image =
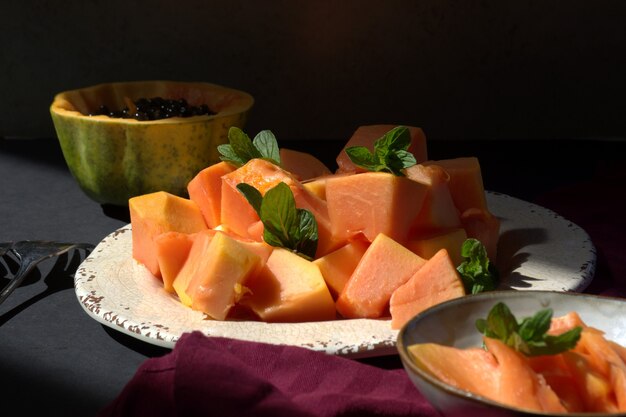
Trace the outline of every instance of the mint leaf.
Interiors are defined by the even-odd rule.
[[[280,165],[280,159],[279,148],[275,137],[271,131],[265,130],[260,132],[252,141],[244,131],[237,127],[233,126],[228,131],[229,143],[218,145],[217,149],[220,154],[220,160],[227,162],[239,167],[243,165],[252,159],[261,158],[268,160],[276,165]]]
[[[495,290],[499,279],[499,274],[494,264],[491,263],[488,257],[486,249],[482,243],[478,240],[473,238],[469,238],[464,241],[461,250],[461,255],[464,259],[457,269],[460,275],[467,293],[475,294],[481,292]]]
[[[279,182],[277,185],[267,191],[264,196],[254,187],[245,183],[238,184],[237,188],[241,192],[258,214],[264,226],[263,240],[272,246],[286,248],[309,260],[313,259],[317,250],[318,236],[318,230],[315,218],[310,211],[296,207],[294,196],[289,186],[283,182]]]
[[[318,236],[318,228],[316,220],[312,213],[305,209],[298,209],[299,224],[299,228],[297,237],[296,250],[299,253],[304,254],[307,259],[313,259],[317,250]]]
[[[275,164],[280,165],[280,154],[279,149],[275,135],[271,131],[267,130],[263,130],[256,135],[252,142],[254,146],[259,152],[263,158],[267,159],[274,162]]]
[[[411,143],[411,138],[409,129],[403,126],[397,126],[378,139],[374,144],[374,152],[363,146],[352,146],[345,149],[346,153],[354,164],[370,171],[379,172],[389,172],[397,176],[404,176],[402,170],[416,164],[416,158],[407,150]]]
[[[261,204],[263,199],[262,194],[254,187],[246,183],[239,183],[237,186],[238,190],[243,194],[249,203],[260,217]]]
[[[345,148],[345,150],[348,155],[353,163],[366,169],[370,171],[378,172],[384,170],[385,167],[380,162],[378,158],[371,152],[366,147],[360,146],[353,146]]]
[[[298,233],[299,221],[294,198],[289,186],[281,182],[274,187],[268,190],[263,198],[260,211],[260,217],[265,227],[265,234],[269,233],[280,242],[280,246],[292,249],[296,249],[295,238],[294,234]]]
[[[582,327],[578,326],[557,336],[547,334],[549,329],[553,313],[552,309],[545,309],[538,311],[535,315],[525,318],[519,323],[506,304],[499,302],[490,311],[486,319],[478,319],[475,324],[478,331],[488,337],[497,339],[514,349],[528,356],[533,356],[557,354],[573,348],[580,338]]]
[[[241,157],[236,153],[231,144],[221,144],[217,146],[217,149],[220,154],[220,160],[228,162],[236,166],[241,166],[245,164],[247,160]]]

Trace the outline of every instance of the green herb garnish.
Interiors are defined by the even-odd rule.
[[[257,158],[265,159],[277,165],[281,165],[279,149],[276,138],[272,132],[268,130],[264,130],[260,132],[251,141],[248,135],[239,128],[233,126],[229,129],[228,134],[229,144],[222,144],[217,147],[221,160],[232,164],[236,166],[242,166],[250,160]]]
[[[499,302],[489,311],[487,319],[477,319],[476,324],[477,329],[487,337],[497,339],[514,349],[528,356],[550,355],[560,353],[573,348],[580,338],[582,327],[578,326],[559,335],[554,336],[546,334],[550,327],[553,312],[551,308],[538,311],[534,316],[525,318],[519,323],[506,304]]]
[[[374,143],[374,152],[372,153],[367,147],[361,146],[352,146],[345,149],[346,153],[354,164],[368,170],[377,172],[381,171],[385,172],[389,172],[397,176],[405,176],[402,170],[416,164],[416,160],[413,154],[408,151],[411,141],[410,130],[406,127],[402,126],[398,126],[389,131]]]
[[[283,182],[279,182],[276,186],[268,190],[263,197],[255,187],[245,183],[241,183],[237,185],[238,190],[243,194],[259,216],[264,226],[264,240],[270,245],[289,249],[309,260],[313,259],[317,250],[318,234],[317,223],[312,213],[306,209],[296,208],[294,196],[289,186]]]
[[[498,272],[494,264],[489,260],[485,246],[479,240],[472,238],[464,240],[461,250],[461,255],[464,259],[457,269],[460,275],[467,293],[475,294],[482,292],[495,290],[498,282],[499,276]]]

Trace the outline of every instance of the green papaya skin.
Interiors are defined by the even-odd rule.
[[[165,191],[187,198],[187,183],[202,169],[219,161],[218,144],[228,143],[227,133],[231,126],[244,127],[253,101],[252,97],[245,93],[210,84],[157,81],[134,83],[115,83],[62,93],[56,96],[50,111],[60,145],[69,170],[81,188],[90,198],[99,203],[126,206],[130,197],[157,191]],[[120,105],[125,97],[135,98],[156,96],[158,94],[182,94],[196,100],[209,100],[209,95],[221,95],[222,108],[213,116],[199,116],[148,121],[110,118],[106,116],[88,116],[88,111],[103,103],[114,107],[117,103],[111,101],[111,96],[119,97]],[[219,98],[212,105],[219,107]]]

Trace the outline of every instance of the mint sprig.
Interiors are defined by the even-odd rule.
[[[501,341],[512,348],[528,356],[551,355],[560,353],[574,348],[580,337],[583,328],[578,326],[559,335],[547,335],[550,326],[553,313],[552,309],[542,309],[532,316],[525,318],[519,323],[506,304],[499,302],[489,311],[487,319],[478,319],[475,324],[477,329],[487,337],[493,338]]]
[[[243,165],[252,159],[259,158],[265,159],[277,165],[281,164],[279,149],[276,138],[272,132],[268,130],[261,131],[251,140],[247,134],[237,127],[234,126],[229,129],[228,134],[229,143],[218,145],[217,149],[220,154],[220,159],[239,167]]]
[[[397,126],[391,130],[374,142],[374,152],[363,146],[352,146],[345,149],[346,153],[354,164],[370,171],[379,172],[389,172],[397,176],[405,176],[402,170],[416,164],[416,160],[413,154],[408,151],[411,141],[411,137],[409,129],[403,126]]]
[[[467,238],[464,242],[461,248],[461,255],[464,260],[461,263],[457,268],[462,280],[467,294],[468,293],[474,294],[486,291],[491,291],[496,289],[499,278],[499,274],[494,264],[489,260],[485,246],[479,240],[472,238]]]
[[[236,186],[258,214],[264,226],[263,240],[272,246],[286,248],[309,260],[313,259],[317,250],[318,234],[317,222],[310,211],[296,207],[294,196],[289,186],[283,182],[279,182],[277,185],[267,191],[264,196],[254,187],[246,183],[241,183]]]

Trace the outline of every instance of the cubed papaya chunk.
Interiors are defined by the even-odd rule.
[[[497,259],[497,249],[500,231],[500,219],[489,211],[476,208],[471,208],[464,211],[461,215],[461,223],[467,234],[468,238],[474,238],[478,240],[484,245],[490,260],[495,264]]]
[[[331,174],[330,169],[322,162],[310,153],[298,151],[286,148],[280,148],[280,156],[282,168],[294,175],[299,181],[303,181]]]
[[[201,268],[201,263],[208,252],[210,243],[217,232],[213,228],[194,234],[193,242],[186,260],[173,281],[172,286],[182,304],[191,307],[192,301],[190,294],[187,291],[189,284],[197,270]]]
[[[161,234],[155,237],[156,252],[159,268],[163,282],[164,289],[168,292],[174,293],[173,283],[180,270],[181,270],[188,256],[192,246],[194,238],[194,234],[183,233],[171,231]]]
[[[340,294],[368,247],[370,243],[360,240],[355,240],[348,243],[342,247],[323,256],[313,261],[319,268],[333,296],[336,297]]]
[[[253,274],[257,272],[262,262],[261,257],[249,249],[242,243],[222,232],[218,232],[213,236],[201,257],[188,258],[187,262],[191,266],[180,273],[190,273],[186,292],[191,300],[191,308],[205,313],[212,318],[218,320],[225,320],[230,310],[245,292],[244,282]]]
[[[222,181],[221,177],[235,170],[234,166],[224,162],[219,162],[208,167],[200,171],[188,184],[187,189],[191,200],[196,202],[202,213],[208,227],[213,228],[217,227],[221,222],[221,195]]]
[[[391,325],[392,329],[399,329],[414,316],[428,308],[445,301],[464,296],[465,294],[464,286],[455,266],[446,249],[441,249],[411,276],[407,282],[399,286],[392,294],[390,300]]]
[[[425,196],[421,209],[411,224],[411,229],[412,233],[419,233],[443,230],[461,227],[460,214],[454,203],[448,184],[449,177],[443,168],[436,166],[427,166],[418,164],[406,169],[406,177],[425,186],[427,190]]]
[[[424,265],[426,261],[389,237],[381,233],[374,240],[365,252],[349,280],[345,285],[336,302],[337,311],[345,318],[379,318],[386,314],[392,293],[401,285],[405,283],[416,271]]]
[[[478,158],[474,157],[458,157],[460,158],[445,159],[433,161],[426,161],[422,164],[426,166],[435,165],[442,167],[449,175],[449,186],[452,197],[457,208],[461,213],[467,209],[472,208],[477,208],[487,210],[487,204],[481,169]]]
[[[464,228],[456,228],[454,229],[429,233],[419,234],[410,237],[405,246],[422,258],[429,259],[437,253],[440,249],[445,248],[456,267],[463,261],[461,254],[461,249],[463,244],[467,238],[467,235]]]
[[[407,240],[410,225],[422,206],[428,187],[406,178],[383,172],[369,172],[359,174],[339,176],[327,179],[326,188],[326,198],[329,216],[333,235],[347,240],[362,237],[371,242],[381,233],[401,243]]]
[[[241,305],[247,306],[265,322],[303,322],[332,320],[336,318],[336,314],[333,299],[318,267],[310,261],[305,259],[291,251],[281,248],[275,248],[271,254],[264,266],[257,274],[246,281],[245,286],[250,290],[240,301]]]
[[[236,187],[240,183],[246,183],[254,187],[263,195],[270,189],[274,187],[280,182],[286,183],[290,188],[295,199],[296,207],[311,211],[316,220],[318,228],[318,246],[316,256],[320,256],[342,245],[343,241],[334,237],[331,233],[330,228],[331,227],[326,202],[306,190],[302,185],[292,174],[272,163],[262,159],[252,159],[244,165],[231,173],[222,177],[222,191],[221,222],[228,227],[230,231],[240,236],[247,238],[259,239],[262,234],[263,228],[258,215],[246,199]]]
[[[159,234],[170,231],[175,231],[183,233],[192,233],[208,229],[197,203],[193,201],[162,191],[132,197],[129,201],[129,206],[132,234],[132,255],[134,259],[141,263],[155,276],[160,278],[161,274],[158,263],[154,238]]]

